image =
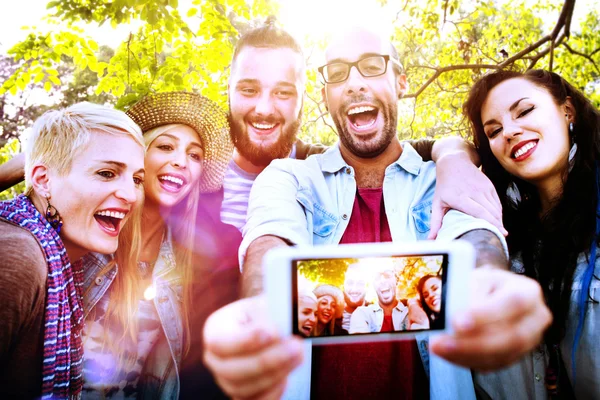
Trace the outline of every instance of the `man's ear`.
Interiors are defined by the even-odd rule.
[[[321,89],[321,91],[322,101],[324,105],[327,112],[329,112],[327,102],[327,98],[325,88],[325,86],[324,85]]]
[[[562,106],[563,111],[565,114],[568,123],[576,123],[576,112],[575,108],[572,103],[572,100],[570,96],[567,96],[566,100]]]
[[[33,167],[31,174],[31,185],[34,191],[40,195],[44,197],[50,194],[50,181],[49,170],[44,164],[38,164]]]
[[[400,99],[408,92],[409,88],[408,82],[405,74],[398,74],[396,78],[396,82],[398,95],[398,99]]]

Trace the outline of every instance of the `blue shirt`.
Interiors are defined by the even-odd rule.
[[[251,190],[246,224],[243,229],[244,238],[240,247],[239,254],[241,269],[249,245],[257,238],[267,235],[277,236],[295,245],[318,245],[339,243],[349,223],[357,188],[354,170],[342,157],[337,144],[322,154],[314,155],[302,161],[289,159],[274,160],[257,178]],[[409,144],[404,143],[402,153],[398,160],[386,168],[383,185],[384,204],[393,242],[403,242],[427,239],[430,228],[431,212],[436,179],[434,162],[425,162]],[[419,347],[426,370],[430,373],[430,398],[475,398],[470,371],[454,366],[439,358],[428,354],[426,342],[420,340]],[[489,223],[453,210],[445,215],[442,226],[438,234],[438,240],[452,240],[471,230],[484,229],[492,231],[499,237],[507,253],[506,243],[499,231]],[[310,348],[306,348],[305,363],[289,378],[290,384],[286,396],[290,398],[308,398],[306,388],[310,386]]]

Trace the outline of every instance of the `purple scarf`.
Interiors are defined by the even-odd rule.
[[[0,218],[13,223],[29,231],[38,241],[45,255],[48,271],[44,323],[44,347],[42,373],[42,399],[65,399],[80,398],[82,386],[82,361],[83,351],[81,333],[83,327],[82,290],[83,275],[80,262],[72,267],[62,241],[56,232],[26,196],[21,195],[12,200],[0,203]]]

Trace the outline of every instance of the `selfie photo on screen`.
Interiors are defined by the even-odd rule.
[[[303,337],[320,337],[430,330],[441,330],[445,328],[444,308],[445,290],[445,280],[444,269],[447,264],[447,254],[421,256],[394,256],[363,258],[331,258],[295,260],[294,265],[296,270],[294,297],[296,325],[293,332]]]

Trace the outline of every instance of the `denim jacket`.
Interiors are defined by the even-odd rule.
[[[250,194],[247,222],[243,229],[243,239],[239,252],[241,269],[248,246],[256,239],[265,235],[275,235],[295,245],[319,245],[339,243],[349,223],[357,187],[353,168],[344,161],[337,144],[322,154],[310,156],[304,161],[288,159],[274,160],[256,179]],[[409,144],[404,143],[402,153],[398,160],[386,168],[383,186],[384,203],[393,242],[424,240],[428,237],[435,184],[435,163],[425,162]],[[425,368],[429,372],[431,398],[465,399],[474,398],[473,386],[470,371],[453,365],[429,353],[425,334],[418,341],[418,345]],[[471,230],[486,229],[495,233],[506,247],[504,237],[490,224],[453,210],[445,215],[437,240],[452,240]],[[291,375],[286,398],[308,398],[310,389],[310,346],[306,346],[304,364]]]
[[[578,299],[582,289],[582,280],[584,272],[587,267],[589,252],[579,254],[573,281],[571,298],[565,336],[560,345],[560,353],[575,395],[577,399],[600,399],[600,260],[596,257],[594,274],[590,287],[584,324],[576,355],[576,379],[574,383],[571,361],[573,343],[579,317]],[[475,381],[481,398],[499,398],[544,400],[548,398],[545,383],[545,372],[548,361],[548,354],[545,345],[540,345],[537,349],[526,356],[520,361],[505,369],[491,373],[481,374],[474,373]],[[513,272],[524,273],[523,261],[518,254],[511,261]],[[600,256],[600,247],[597,252]]]
[[[138,399],[178,399],[180,390],[179,373],[182,358],[183,330],[181,314],[182,292],[180,278],[173,275],[175,264],[169,235],[167,240],[162,243],[159,255],[153,271],[153,284],[156,290],[154,302],[163,329],[163,333],[151,351],[146,361],[138,384],[139,390]],[[104,296],[110,296],[110,287],[117,273],[117,265],[107,270],[106,267],[111,260],[112,256],[90,253],[83,258],[84,284],[83,288],[85,311],[86,317]]]

